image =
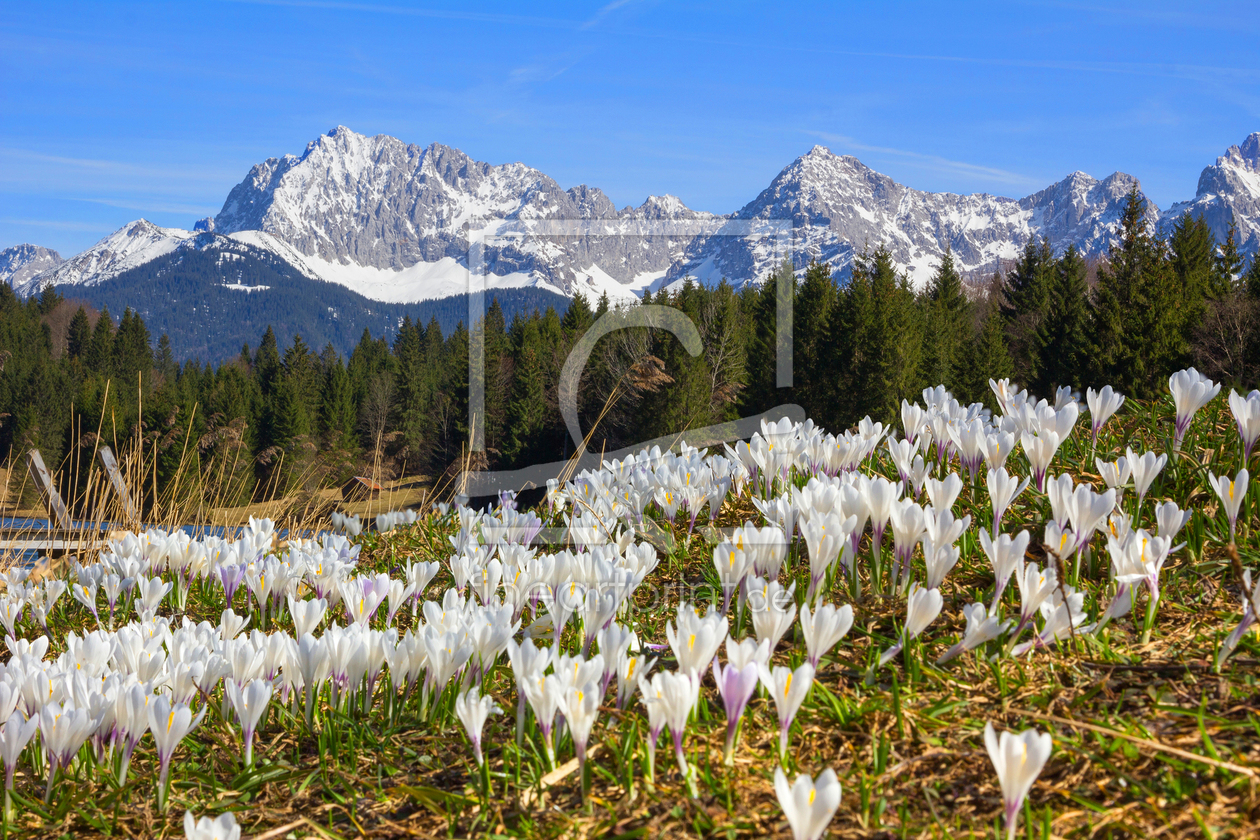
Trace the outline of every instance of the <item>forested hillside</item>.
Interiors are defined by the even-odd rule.
[[[889,422],[903,399],[940,382],[964,401],[990,401],[988,379],[1010,377],[1037,393],[1052,396],[1054,387],[1110,384],[1133,397],[1157,397],[1171,372],[1192,363],[1211,377],[1244,388],[1255,387],[1260,369],[1260,259],[1245,267],[1230,238],[1218,243],[1202,220],[1184,216],[1167,241],[1151,237],[1137,192],[1133,192],[1122,220],[1120,241],[1103,261],[1090,265],[1071,248],[1057,256],[1044,241],[1030,244],[1012,269],[980,289],[965,288],[948,252],[925,291],[916,294],[883,247],[863,254],[843,286],[819,263],[794,288],[793,388],[775,388],[775,276],[737,292],[725,282],[711,290],[692,284],[646,296],[642,302],[677,307],[694,320],[705,350],[691,358],[673,336],[661,330],[622,330],[603,338],[590,358],[579,394],[583,430],[597,426],[593,448],[598,451],[795,402],[825,428],[842,429],[866,415]],[[366,325],[349,353],[338,352],[337,331],[316,316],[332,299],[295,301],[276,309],[274,296],[228,290],[189,303],[197,314],[142,317],[128,307],[120,319],[48,292],[24,303],[0,285],[0,451],[13,457],[36,445],[52,465],[101,439],[126,447],[140,427],[143,444],[160,452],[156,483],[172,482],[186,453],[232,466],[217,490],[242,500],[371,468],[388,475],[442,472],[462,455],[468,440],[468,332],[462,321],[447,328],[435,313],[422,322],[404,314],[396,332]],[[577,298],[562,315],[548,305],[509,316],[496,298],[486,316],[486,466],[509,468],[565,457],[570,447],[557,405],[558,375],[571,348],[609,304]],[[260,338],[219,365],[178,361],[173,348],[185,320],[204,317],[249,326]]]

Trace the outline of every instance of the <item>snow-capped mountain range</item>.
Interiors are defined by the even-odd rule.
[[[1073,243],[1087,255],[1102,255],[1111,244],[1125,197],[1138,179],[1119,172],[1099,181],[1079,171],[1026,198],[923,192],[900,184],[859,162],[817,146],[788,165],[755,200],[725,217],[692,210],[674,196],[649,197],[642,205],[618,210],[601,190],[583,185],[566,190],[542,172],[519,163],[489,165],[439,143],[422,148],[385,135],[369,137],[340,126],[309,144],[301,156],[287,155],[257,163],[228,196],[218,216],[198,222],[192,231],[159,227],[140,219],[65,262],[53,252],[27,244],[0,251],[0,277],[26,296],[48,285],[96,284],[186,247],[206,248],[207,238],[232,240],[226,252],[281,259],[306,277],[337,283],[372,300],[396,303],[443,298],[468,292],[470,267],[489,289],[532,287],[572,296],[576,292],[627,299],[689,275],[709,284],[725,277],[737,284],[762,280],[789,252],[798,269],[819,258],[844,273],[857,251],[884,243],[916,284],[925,284],[948,245],[963,270],[982,270],[1018,255],[1030,238],[1045,235],[1058,251]],[[1221,240],[1234,213],[1242,252],[1260,250],[1260,133],[1255,133],[1202,171],[1195,199],[1175,204],[1164,213],[1147,200],[1150,221],[1165,231],[1184,211],[1203,215]]]

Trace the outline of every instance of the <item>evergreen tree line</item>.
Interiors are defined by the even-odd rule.
[[[962,401],[992,402],[988,379],[1009,377],[1040,395],[1052,395],[1054,388],[1110,385],[1135,398],[1153,398],[1165,391],[1167,374],[1192,363],[1209,375],[1247,389],[1257,384],[1260,364],[1260,257],[1245,269],[1232,232],[1219,244],[1201,218],[1183,217],[1166,241],[1151,235],[1141,198],[1133,192],[1121,220],[1119,240],[1104,260],[1092,268],[1073,246],[1057,256],[1045,240],[1031,241],[1012,267],[980,289],[966,287],[948,249],[928,286],[916,292],[884,246],[861,254],[842,283],[825,264],[811,263],[798,282],[779,283],[790,264],[760,285],[702,287],[692,283],[644,296],[641,301],[684,311],[699,331],[704,349],[694,357],[664,328],[621,329],[599,340],[583,373],[577,399],[581,425],[593,451],[609,451],[650,438],[746,416],[792,401],[828,429],[844,429],[866,415],[893,422],[903,398],[915,399],[922,388],[943,383]],[[128,309],[120,320],[68,303],[51,290],[24,303],[0,284],[0,448],[14,467],[27,447],[39,447],[49,465],[67,464],[107,442],[121,452],[138,445],[155,460],[152,481],[161,488],[182,481],[215,503],[239,503],[358,474],[437,476],[463,463],[504,470],[562,458],[573,451],[558,405],[560,372],[573,347],[610,304],[575,297],[562,316],[553,308],[507,319],[495,299],[483,320],[485,364],[484,456],[468,453],[469,330],[405,320],[390,341],[366,331],[347,358],[328,345],[318,352],[297,335],[282,340],[268,327],[259,345],[218,366],[176,361],[165,334],[154,344],[143,319]],[[777,388],[777,307],[791,304],[793,385]]]

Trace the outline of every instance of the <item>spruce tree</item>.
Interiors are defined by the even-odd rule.
[[[1181,331],[1184,339],[1188,342],[1206,314],[1208,300],[1213,297],[1215,284],[1215,239],[1202,216],[1193,217],[1187,211],[1174,224],[1168,243],[1171,266],[1180,294]]]
[[[835,381],[825,362],[832,337],[831,318],[837,299],[837,290],[828,265],[816,261],[810,263],[796,292],[793,316],[793,386],[791,400],[804,408],[807,415],[819,423],[828,424],[832,409]]]
[[[154,352],[154,368],[168,381],[174,380],[178,377],[179,367],[174,358],[169,337],[165,332],[159,338],[158,345]]]
[[[1034,338],[1048,309],[1054,272],[1054,258],[1048,239],[1043,237],[1039,240],[1035,238],[1029,240],[1022,255],[1006,278],[1002,313],[1007,323],[1008,339],[1014,370],[1014,378],[1025,384],[1036,381],[1040,363]]]
[[[321,394],[318,430],[330,448],[341,448],[351,445],[355,414],[348,374],[340,357],[329,343],[322,354],[323,379]]]
[[[1130,191],[1120,222],[1119,240],[1110,249],[1107,263],[1100,268],[1097,296],[1093,312],[1093,385],[1110,384],[1122,393],[1148,399],[1161,391],[1163,377],[1185,357],[1184,322],[1178,307],[1182,301],[1171,265],[1164,252],[1163,243],[1153,240],[1147,228],[1145,203],[1135,187]]]
[[[84,361],[89,352],[92,334],[92,329],[85,308],[80,306],[73,316],[68,328],[68,356],[74,360]]]
[[[1231,211],[1229,224],[1225,241],[1221,245],[1220,251],[1214,255],[1212,278],[1212,282],[1207,295],[1213,300],[1224,300],[1234,289],[1244,267],[1244,261],[1237,248],[1237,226],[1235,214]]]
[[[111,372],[113,356],[114,326],[107,306],[102,309],[94,329],[88,351],[86,355],[86,366],[94,372],[107,375]]]
[[[1260,250],[1253,255],[1250,267],[1246,274],[1242,279],[1242,286],[1248,298],[1254,301],[1260,302]]]
[[[543,365],[544,350],[537,322],[533,320],[514,326],[514,341],[513,354],[516,360],[510,393],[508,397],[503,455],[506,466],[517,468],[556,458],[558,453],[547,452],[543,434],[547,418],[546,381]]]
[[[149,333],[140,315],[126,308],[113,343],[114,367],[115,373],[123,383],[134,383],[138,374],[146,374],[153,370],[153,358]]]
[[[945,253],[928,286],[926,301],[926,329],[924,351],[924,376],[929,386],[942,385],[955,392],[961,384],[960,371],[963,361],[963,355],[970,331],[970,307],[954,262],[951,249],[947,246]]]
[[[38,310],[41,315],[46,316],[51,315],[63,299],[55,287],[51,283],[44,286],[38,301]]]
[[[958,398],[965,403],[982,402],[993,410],[997,410],[996,399],[988,383],[990,379],[996,381],[1013,376],[1013,364],[1007,348],[1006,323],[999,302],[1002,280],[996,273],[991,283],[989,296],[980,305],[985,313],[974,339],[968,343],[964,356],[965,360],[961,393]]]
[[[277,389],[282,373],[282,366],[276,337],[272,328],[268,326],[253,360],[253,370],[264,397],[268,397]]]
[[[853,300],[849,308],[856,352],[846,379],[854,398],[851,411],[855,419],[866,415],[883,422],[893,422],[899,414],[901,400],[912,396],[922,388],[921,363],[922,359],[923,323],[921,313],[906,278],[897,276],[890,250],[881,245],[874,253],[857,260],[849,290]]]
[[[1048,308],[1034,339],[1037,357],[1041,360],[1037,378],[1033,386],[1036,394],[1052,397],[1056,386],[1079,386],[1086,372],[1089,350],[1089,294],[1086,264],[1074,245],[1070,245],[1061,258],[1056,261]]]
[[[747,364],[747,384],[742,401],[744,414],[760,413],[791,399],[789,394],[781,395],[778,388],[778,359],[779,341],[787,341],[787,336],[780,336],[778,328],[779,307],[790,307],[789,312],[794,310],[796,286],[791,261],[785,261],[758,286],[746,288],[745,297],[749,310]],[[787,293],[780,294],[781,284]]]

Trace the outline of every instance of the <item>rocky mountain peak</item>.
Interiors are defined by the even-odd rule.
[[[12,286],[19,287],[31,278],[62,263],[63,259],[56,251],[37,245],[25,243],[0,250],[0,282],[8,283]]]

